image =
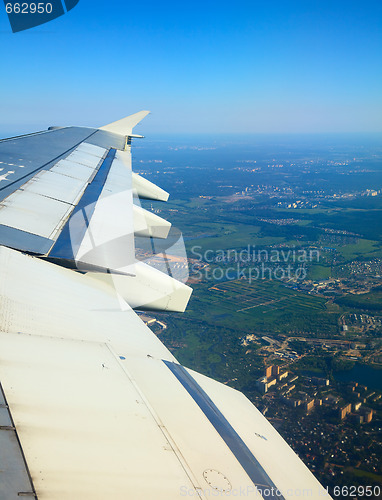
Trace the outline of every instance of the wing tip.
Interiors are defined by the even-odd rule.
[[[147,110],[143,110],[106,125],[99,127],[100,130],[103,130],[127,136],[132,134],[132,129],[151,112]]]

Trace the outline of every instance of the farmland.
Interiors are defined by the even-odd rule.
[[[192,318],[199,318],[212,325],[219,325],[234,329],[239,325],[249,330],[277,333],[309,335],[332,335],[337,333],[338,314],[334,313],[328,314],[325,298],[310,296],[288,288],[280,282],[263,280],[250,282],[244,280],[237,280],[218,283],[204,283],[194,286],[194,293],[186,315]]]

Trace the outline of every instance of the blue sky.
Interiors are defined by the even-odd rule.
[[[101,125],[141,109],[150,109],[152,113],[141,128],[143,132],[201,132],[206,133],[233,132],[382,132],[382,1],[305,0],[243,1],[235,5],[232,1],[155,2],[80,0],[79,4],[69,13],[43,26],[15,34],[11,32],[4,7],[0,7],[1,78],[0,111],[0,132],[18,133],[43,128],[52,124]]]

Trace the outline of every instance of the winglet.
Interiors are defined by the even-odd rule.
[[[145,117],[151,112],[148,111],[141,111],[136,113],[119,120],[111,123],[107,125],[100,127],[100,130],[104,130],[118,134],[127,136],[131,136],[133,128]]]

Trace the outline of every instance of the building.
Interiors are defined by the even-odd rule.
[[[364,417],[362,415],[356,414],[357,415],[353,415],[353,419],[355,423],[360,424],[362,424],[364,420]]]
[[[288,372],[286,371],[287,372],[283,372],[278,375],[278,380],[280,381],[285,378],[288,377]]]
[[[348,414],[351,412],[351,405],[350,403],[345,406],[341,408],[340,408],[339,412],[340,416],[340,419],[343,420],[346,416]]]
[[[273,367],[272,365],[268,367],[267,367],[265,371],[265,376],[267,379],[272,377],[272,371]]]
[[[275,378],[279,376],[280,372],[280,367],[277,365],[272,365],[268,367],[267,367],[265,371],[265,375],[267,378],[267,379],[271,378]]]
[[[268,388],[268,390],[271,386],[276,385],[277,381],[277,379],[275,378],[267,381]]]
[[[372,392],[366,395],[366,399],[368,399],[375,395],[376,394],[375,391]]]
[[[325,400],[326,401],[331,404],[336,405],[339,403],[340,399],[338,396],[335,396],[331,394],[330,394],[324,398]]]
[[[273,365],[272,368],[272,377],[276,377],[279,376],[280,372],[280,367],[277,365]]]
[[[373,415],[373,410],[369,409],[367,409],[367,410],[364,414],[364,421],[365,423],[369,423],[372,419]]]
[[[295,376],[288,381],[291,383],[297,380],[298,378],[297,374],[296,376]]]
[[[358,402],[353,404],[353,409],[354,411],[358,411],[362,404],[361,402]]]
[[[283,401],[289,406],[293,408],[294,408],[298,407],[301,403],[301,401],[297,399],[293,398],[282,397]]]
[[[307,401],[304,403],[304,407],[305,411],[309,412],[311,410],[314,408],[314,399],[310,399],[312,400]]]
[[[285,392],[285,394],[287,394],[293,390],[294,388],[295,390],[295,386],[294,384],[290,386]]]
[[[311,380],[314,384],[321,386],[329,386],[330,382],[329,383],[329,379],[327,379],[316,377],[312,377]]]
[[[267,392],[268,388],[267,377],[265,376],[260,378],[256,381],[256,385],[260,392],[264,393],[265,394]]]
[[[140,319],[148,326],[154,324],[156,321],[156,319],[146,315],[142,314],[141,316],[140,314]]]
[[[265,369],[265,376],[258,379],[257,384],[258,388],[262,391],[260,392],[266,393],[271,386],[276,385],[278,376],[279,376],[280,370],[279,366],[275,365],[271,365]]]

